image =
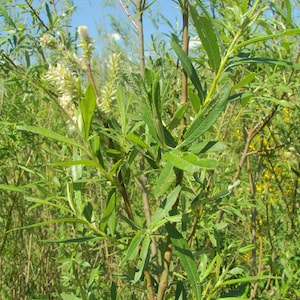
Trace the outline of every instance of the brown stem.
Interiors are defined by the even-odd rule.
[[[138,17],[137,24],[133,22],[133,23],[137,30],[138,35],[139,53],[140,73],[144,81],[145,75],[145,56],[144,43],[143,20],[143,15],[146,3],[146,0],[136,0],[136,6]],[[148,195],[148,192],[146,188],[147,184],[147,177],[144,173],[145,167],[145,160],[142,155],[140,158],[140,168],[141,174],[139,184],[142,194],[143,204],[147,226],[148,228],[151,222],[151,216],[150,203]],[[152,280],[149,270],[145,268],[144,273],[147,284],[148,296],[149,300],[154,299],[154,294]],[[152,241],[150,251],[151,249],[151,254],[153,259],[153,263],[156,264],[157,250],[156,238],[152,236],[151,239]],[[158,282],[158,276],[155,276],[155,278]],[[123,7],[125,11],[127,10]],[[127,14],[129,17],[131,15]]]
[[[182,48],[185,53],[188,54],[189,42],[188,21],[188,1],[185,1],[182,8],[181,6],[182,13],[183,29],[183,41]],[[186,73],[183,68],[182,71],[182,96],[181,103],[179,104],[184,105],[188,100],[188,78]],[[183,133],[186,123],[186,119],[183,117],[181,120],[181,134]]]
[[[139,42],[138,40],[139,48],[139,53],[140,71],[141,75],[144,80],[145,72],[145,63],[144,46],[144,42],[143,23],[143,15],[146,2],[146,0],[137,0],[136,3],[137,12],[138,16],[138,21],[137,26],[138,36]]]
[[[166,290],[168,286],[169,269],[172,255],[172,251],[173,247],[170,239],[168,236],[167,244],[167,248],[164,254],[163,272],[160,279],[158,292],[157,296],[157,300],[162,300],[164,296]],[[188,54],[189,39],[188,32],[188,0],[185,0],[181,7],[183,23],[183,43],[182,47],[184,52]],[[181,104],[185,104],[188,99],[188,85],[187,76],[184,70],[182,72],[182,95]],[[183,179],[184,172],[180,170],[177,171],[176,185],[180,185]],[[179,196],[178,196],[170,214],[176,214],[177,209],[179,202]],[[181,133],[182,135],[186,122],[184,118],[182,118],[181,123],[182,128],[181,129]]]
[[[167,244],[167,248],[164,254],[163,260],[164,258],[163,265],[163,271],[160,279],[158,291],[157,296],[157,300],[162,300],[164,299],[164,295],[168,285],[168,282],[169,270],[172,254],[172,249],[173,247],[169,237],[168,236]]]

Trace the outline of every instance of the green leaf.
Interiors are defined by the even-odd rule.
[[[300,64],[298,63],[296,63],[296,64],[289,61],[278,60],[276,59],[265,57],[258,57],[250,58],[246,57],[248,58],[241,58],[235,59],[229,62],[227,69],[230,68],[234,67],[238,65],[245,64],[258,63],[274,65],[279,66],[294,68],[294,69],[299,70],[300,68]]]
[[[256,75],[256,73],[252,72],[250,73],[246,76],[239,82],[232,87],[232,90],[234,90],[242,87],[252,82],[254,79]]]
[[[186,73],[186,74],[190,79],[195,87],[198,93],[199,98],[201,103],[203,102],[205,97],[205,93],[203,89],[196,71],[193,66],[190,60],[186,54],[179,45],[177,39],[177,38],[173,33],[171,43],[172,48],[173,48],[182,64],[183,68]]]
[[[198,273],[197,266],[191,251],[186,241],[173,224],[167,223],[166,225],[166,229],[173,245],[174,245],[175,253],[180,258],[180,263],[187,275],[188,280],[191,285],[194,295],[195,299],[201,299],[201,295],[200,278]]]
[[[156,128],[155,122],[151,116],[151,112],[148,106],[149,105],[143,105],[143,119],[147,126],[149,130],[149,136],[157,142],[159,143],[160,141],[157,133]],[[160,133],[161,136],[164,136],[162,135],[164,134]]]
[[[232,285],[239,283],[255,281],[267,280],[272,279],[282,279],[281,277],[275,276],[262,275],[260,276],[248,276],[243,278],[239,278],[227,280],[220,283],[219,286]]]
[[[188,90],[188,96],[192,104],[193,108],[196,113],[198,113],[200,109],[201,103],[200,99],[197,94],[196,95],[191,87]]]
[[[176,176],[173,170],[173,165],[169,162],[167,162],[164,167],[160,173],[160,175],[156,183],[155,189],[154,192],[155,197],[157,198],[165,193],[168,189],[176,180]]]
[[[246,246],[245,246],[239,249],[239,253],[243,253],[251,251],[254,249],[255,249],[255,245],[251,244]]]
[[[51,12],[49,8],[49,6],[46,2],[45,5],[45,7],[46,11],[50,26],[50,28],[53,28],[53,21]]]
[[[90,128],[93,116],[96,106],[96,97],[95,93],[91,84],[89,84],[85,92],[84,98],[80,101],[80,103],[81,113],[84,125],[84,130],[85,142],[89,141],[88,140]]]
[[[147,150],[149,150],[149,146],[139,137],[136,135],[132,133],[130,133],[126,136],[126,140],[127,138],[128,140],[133,142],[138,145]]]
[[[149,262],[150,255],[149,248],[151,240],[149,233],[148,235],[147,233],[144,237],[141,248],[139,258],[137,265],[137,271],[135,274],[133,282],[135,283],[139,281],[143,274],[144,269],[148,267],[147,266]]]
[[[17,192],[24,192],[24,189],[19,187],[14,186],[12,185],[0,184],[0,190],[3,190]]]
[[[157,208],[152,218],[151,219],[150,227],[152,231],[155,231],[167,221],[163,220],[169,215],[169,213],[177,199],[179,194],[181,190],[181,186],[176,186],[175,188],[168,196],[163,202],[160,207]]]
[[[51,206],[57,208],[62,211],[72,214],[73,212],[65,206],[64,206],[61,204],[59,204],[51,202],[51,200],[57,200],[58,198],[59,197],[52,198],[54,197],[47,199],[42,199],[29,197],[25,199],[30,202],[37,203],[31,207],[30,208],[29,210],[33,210],[32,209],[40,206],[43,205]]]
[[[196,154],[203,153],[208,153],[221,151],[225,150],[227,146],[226,145],[224,142],[212,141],[208,141],[210,142],[203,142],[196,144],[195,144],[190,147],[189,146],[189,151]]]
[[[187,297],[187,293],[184,286],[183,282],[178,280],[176,284],[175,300],[185,300],[189,299]]]
[[[199,115],[193,122],[185,133],[184,136],[185,140],[180,144],[181,147],[189,145],[194,142],[213,126],[218,118],[225,108],[228,102],[228,99],[231,91],[231,87],[230,82],[226,82],[222,87],[215,97],[207,104],[203,110]]]
[[[151,109],[156,112],[154,116],[159,120],[161,120],[162,116],[162,102],[160,88],[160,83],[159,79],[160,79],[158,75],[156,75],[152,85],[152,105],[154,105],[155,106]]]
[[[200,278],[200,282],[202,282],[210,275],[214,268],[217,260],[217,256],[215,256],[210,262],[208,266],[208,258],[206,254],[205,254],[201,256],[201,260],[199,268],[199,270],[201,270]]]
[[[80,300],[82,299],[77,297],[73,294],[71,294],[61,293],[60,296],[61,296],[63,300]]]
[[[300,33],[300,28],[296,28],[298,29],[293,29],[287,30],[283,32],[276,34],[269,35],[265,36],[260,36],[256,38],[250,39],[244,42],[242,42],[235,47],[234,51],[236,51],[240,48],[246,47],[247,46],[251,44],[256,44],[259,42],[265,41],[271,39],[276,39],[280,37],[283,37],[293,35],[299,35]]]
[[[139,250],[139,246],[147,230],[143,229],[142,230],[138,231],[134,237],[133,238],[128,248],[127,249],[124,259],[123,259],[121,264],[124,265],[129,260],[131,260],[138,256]]]
[[[280,106],[289,108],[293,109],[293,105],[286,100],[282,100],[271,98],[263,97],[259,97],[260,100],[269,101],[275,104]]]
[[[172,119],[168,125],[167,127],[169,130],[173,130],[180,122],[184,116],[185,113],[189,105],[189,103],[185,103],[185,104],[180,106],[175,113]]]
[[[206,15],[199,15],[195,7],[191,5],[190,8],[192,18],[197,32],[202,44],[206,51],[209,59],[209,63],[212,69],[216,72],[218,71],[220,65],[221,59],[219,47],[216,34],[214,30],[212,19]]]
[[[55,162],[49,164],[52,165],[63,167],[69,167],[73,166],[82,165],[93,167],[97,167],[100,165],[96,162],[91,160],[73,160],[73,161]]]
[[[31,132],[51,139],[57,141],[61,142],[65,144],[73,146],[84,150],[85,148],[81,145],[75,142],[74,140],[61,135],[55,132],[44,128],[33,126],[20,125],[15,127],[19,130]]]
[[[197,171],[202,168],[209,169],[214,169],[217,165],[217,161],[214,159],[202,159],[200,158],[196,155],[192,153],[188,152],[181,152],[180,150],[176,149],[172,149],[172,150],[166,153],[165,152],[164,158],[170,163],[177,168],[191,173],[195,173]]]
[[[93,215],[93,207],[91,203],[89,201],[85,206],[83,210],[83,215],[86,219],[88,222],[92,222],[94,221],[93,218],[94,220]]]
[[[100,265],[92,269],[92,271],[91,271],[87,285],[88,290],[89,289],[92,289],[93,288],[93,284],[96,282],[98,274],[99,274]]]
[[[60,223],[76,223],[87,224],[87,221],[82,220],[77,218],[63,218],[61,219],[56,219],[43,222],[33,224],[21,227],[15,228],[12,229],[7,232],[10,232],[15,231],[23,229],[27,229],[44,226],[46,225],[50,225]]]
[[[117,191],[113,190],[109,193],[107,202],[106,207],[102,216],[102,218],[100,224],[100,229],[101,231],[105,231],[106,225],[109,223],[110,224],[109,229],[113,231],[109,233],[111,234],[112,236],[114,231],[115,225],[115,218],[116,198],[116,192]]]
[[[17,29],[17,27],[13,20],[9,15],[6,8],[5,9],[4,5],[0,4],[0,13],[2,17],[4,17],[5,20],[8,24],[16,29]]]
[[[39,240],[46,243],[63,243],[61,244],[70,243],[84,243],[88,241],[94,240],[94,241],[103,239],[102,237],[96,236],[84,236],[86,237],[73,238],[69,239],[51,240]]]
[[[116,300],[118,299],[117,286],[115,282],[113,281],[111,284],[110,292],[111,298],[111,300]]]
[[[120,121],[123,135],[126,131],[126,112],[125,101],[124,90],[122,89],[118,86],[117,88],[116,95],[117,104],[117,108],[119,112],[120,117]]]

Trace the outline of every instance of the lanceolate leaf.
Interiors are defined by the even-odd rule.
[[[213,26],[212,19],[206,15],[199,15],[195,7],[190,5],[191,14],[194,24],[202,44],[206,51],[209,59],[209,63],[212,69],[216,72],[218,71],[221,59],[220,54],[219,47],[216,35]]]
[[[186,54],[182,49],[178,43],[177,41],[177,37],[173,35],[172,38],[171,45],[172,47],[175,51],[178,57],[182,64],[183,68],[187,75],[190,79],[195,87],[198,93],[198,95],[202,103],[205,97],[205,93],[203,89],[198,76],[190,60]]]
[[[183,142],[180,146],[185,146],[189,145],[195,141],[195,140],[201,136],[208,130],[212,127],[226,106],[230,95],[231,90],[231,86],[230,82],[226,82],[221,88],[219,92],[208,104],[203,110],[200,114],[193,122],[184,135],[185,140]]]
[[[90,127],[93,116],[96,106],[96,96],[93,89],[91,84],[89,84],[86,90],[84,97],[80,103],[81,113],[84,125],[84,131],[85,141],[87,142],[89,135]]]
[[[147,230],[143,229],[139,231],[138,231],[136,235],[133,238],[127,250],[124,258],[122,262],[122,264],[127,263],[127,261],[135,258],[138,254],[140,242],[141,242]]]
[[[164,194],[173,183],[175,182],[176,178],[175,174],[173,170],[173,166],[172,163],[168,162],[164,167],[160,173],[160,175],[157,181],[154,192],[155,197],[158,197]]]
[[[149,248],[151,240],[149,233],[148,235],[147,233],[144,237],[141,248],[139,258],[137,265],[137,272],[135,273],[134,282],[136,282],[140,279],[143,274],[144,269],[147,267],[149,260],[150,257]]]
[[[250,39],[237,45],[235,48],[235,50],[239,49],[251,44],[260,42],[265,41],[271,39],[293,35],[297,35],[296,36],[300,34],[300,28],[296,28],[298,29],[293,29],[287,30],[283,32],[276,34],[269,35],[265,36],[260,36],[256,38]]]
[[[7,232],[15,231],[23,229],[27,229],[31,228],[40,227],[47,225],[49,225],[59,223],[76,223],[87,224],[87,221],[82,220],[77,218],[64,218],[60,219],[55,219],[43,222],[33,224],[21,227],[15,228],[12,229]]]
[[[71,145],[78,148],[84,149],[85,148],[81,145],[77,143],[72,139],[66,137],[55,132],[44,128],[33,126],[24,126],[20,125],[16,127],[19,130],[28,131],[51,139],[54,140],[61,142],[65,144]]]
[[[180,258],[180,263],[185,271],[190,284],[192,288],[195,299],[201,299],[200,278],[198,273],[197,266],[191,251],[186,241],[180,233],[173,224],[167,223],[166,225],[166,229],[168,233],[172,243],[174,246],[176,255]]]
[[[24,189],[16,186],[3,184],[0,184],[0,190],[3,190],[17,192],[24,192]]]
[[[168,196],[163,202],[161,206],[157,208],[152,218],[151,219],[151,223],[150,227],[153,231],[155,230],[165,222],[159,222],[163,219],[169,215],[169,213],[177,199],[179,194],[181,190],[181,187],[178,185]]]
[[[98,167],[100,165],[96,162],[91,160],[73,160],[73,161],[55,162],[50,164],[53,165],[65,167],[68,167],[78,165],[82,165],[94,167]]]
[[[293,68],[297,70],[299,70],[300,69],[300,65],[298,62],[297,64],[287,61],[279,60],[266,57],[256,57],[252,58],[244,58],[236,59],[233,61],[231,61],[227,67],[228,68],[229,68],[242,64],[259,63],[275,65],[280,66]]]
[[[172,149],[171,151],[167,152],[164,156],[165,159],[175,167],[182,170],[192,173],[196,172],[197,171],[202,168],[213,169],[216,167],[217,163],[218,162],[214,159],[204,159],[200,158],[196,155],[190,152],[183,152],[177,149]]]
[[[116,191],[111,191],[108,196],[108,198],[105,210],[104,211],[100,225],[100,229],[101,231],[105,231],[105,228],[108,223],[110,223],[110,224],[109,228],[113,231],[114,231],[115,223],[115,216],[116,198]],[[110,232],[110,234],[113,234],[113,232]]]

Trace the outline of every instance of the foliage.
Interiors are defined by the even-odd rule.
[[[174,2],[179,8],[183,19],[181,35],[171,26],[170,39],[153,40],[153,55],[145,57],[143,34],[143,17],[154,8],[149,1],[119,2],[137,34],[137,39],[132,38],[136,51],[129,59],[127,45],[113,45],[111,54],[104,50],[101,58],[93,57],[94,43],[85,26],[80,26],[75,34],[67,31],[74,6],[66,0],[60,15],[54,2],[41,1],[36,7],[28,1],[23,4],[14,1],[0,4],[1,16],[1,76],[0,86],[1,132],[1,205],[0,216],[1,236],[0,253],[2,297],[8,299],[296,299],[300,296],[298,243],[299,233],[299,102],[299,53],[297,41],[300,31],[294,17],[294,2],[226,1],[216,2],[179,0]],[[198,46],[189,49],[189,35],[198,35]]]

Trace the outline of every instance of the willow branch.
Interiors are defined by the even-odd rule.
[[[132,17],[126,6],[123,2],[122,0],[119,0],[119,2],[128,18],[130,20],[134,27],[136,33],[138,34],[138,27],[135,21]]]

